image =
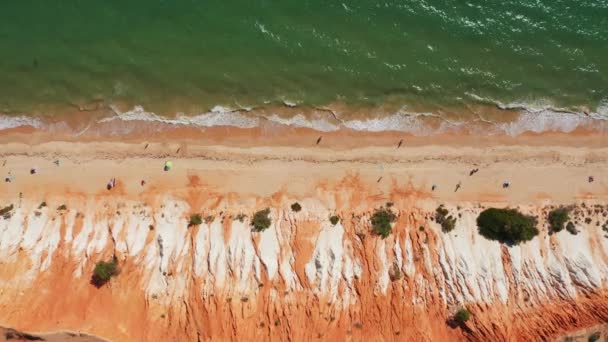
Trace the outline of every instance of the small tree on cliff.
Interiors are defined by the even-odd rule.
[[[496,240],[502,243],[513,244],[518,244],[521,242],[532,240],[539,232],[536,226],[536,219],[531,216],[527,216],[514,209],[506,209],[490,208],[481,212],[477,220],[477,224],[479,229],[479,233],[486,238],[492,240]]]
[[[449,214],[449,211],[442,205],[440,205],[436,210],[435,218],[436,222],[440,224],[444,233],[447,233],[451,231],[455,228],[456,220],[456,218]]]
[[[291,207],[292,211],[297,213],[297,212],[301,211],[302,207],[301,206],[298,202],[296,202],[291,205]]]
[[[461,325],[470,319],[470,313],[466,308],[462,308],[455,314],[454,319],[455,323],[456,323],[459,325]]]
[[[568,208],[560,207],[549,212],[548,217],[548,221],[552,232],[558,232],[564,229],[566,223],[570,219],[569,216],[570,209]]]
[[[98,288],[102,286],[110,280],[112,276],[116,275],[118,271],[116,258],[115,257],[110,261],[106,262],[102,261],[97,262],[93,274],[92,279],[92,283]]]
[[[196,213],[191,215],[189,220],[188,227],[191,227],[199,225],[203,222],[201,214]]]
[[[380,235],[383,239],[389,236],[392,231],[391,225],[396,219],[396,215],[389,210],[390,209],[380,208],[375,211],[371,219],[372,229],[375,234]]]
[[[271,223],[271,220],[269,216],[270,212],[270,208],[266,208],[255,213],[252,219],[251,224],[253,226],[253,230],[257,232],[260,232],[265,230],[270,227]]]

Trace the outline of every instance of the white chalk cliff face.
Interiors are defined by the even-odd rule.
[[[607,221],[608,206],[585,205],[576,215],[576,236],[565,230],[549,236],[545,221],[547,208],[522,207],[521,211],[538,216],[540,234],[530,242],[511,247],[485,239],[477,233],[476,218],[482,207],[446,207],[458,218],[455,230],[445,234],[434,220],[431,206],[396,205],[391,209],[399,216],[386,240],[372,234],[369,220],[372,210],[332,211],[314,200],[301,201],[303,210],[294,214],[287,205],[271,207],[272,226],[263,232],[251,232],[250,217],[260,207],[252,208],[241,222],[236,216],[243,211],[217,210],[209,213],[201,226],[188,227],[189,214],[203,210],[168,196],[151,205],[128,201],[91,199],[68,204],[67,211],[24,202],[0,220],[0,322],[24,330],[79,330],[117,341],[238,339],[258,337],[267,340],[351,339],[356,340],[499,340],[550,339],[568,331],[608,319],[608,301],[604,292],[608,279],[608,239],[601,226]],[[121,273],[99,289],[89,283],[95,262],[116,256]],[[446,321],[462,306],[472,311],[471,320],[461,327],[451,328]],[[328,219],[335,213],[343,219],[333,226]]]

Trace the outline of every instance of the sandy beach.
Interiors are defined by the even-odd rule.
[[[17,198],[20,192],[27,199],[52,197],[103,196],[111,197],[117,195],[142,199],[165,193],[184,194],[193,181],[217,195],[232,195],[236,198],[257,198],[268,201],[279,193],[294,199],[315,197],[320,188],[342,184],[346,179],[355,180],[374,193],[380,201],[398,196],[394,189],[407,189],[420,198],[430,198],[437,202],[501,202],[515,204],[549,202],[562,203],[587,198],[605,199],[608,194],[608,181],[604,175],[608,160],[608,140],[602,135],[553,134],[515,137],[477,137],[471,136],[401,137],[394,133],[349,136],[348,133],[321,134],[307,130],[292,130],[293,134],[275,136],[252,130],[218,128],[206,131],[202,139],[186,130],[181,131],[183,139],[176,138],[128,136],[121,142],[111,138],[94,141],[89,138],[78,141],[48,141],[48,134],[35,134],[12,131],[0,138],[0,170],[3,180],[11,174],[14,178],[10,184],[3,181],[1,198],[7,200]],[[106,191],[106,183],[116,177],[119,186],[112,191]],[[164,161],[174,161],[175,167],[169,172],[163,171]],[[510,182],[510,188],[502,189],[503,182]],[[472,169],[480,169],[473,175],[468,175]],[[596,180],[592,183],[587,182],[589,175]],[[29,174],[32,168],[36,168],[37,174]],[[317,137],[324,137],[316,146]],[[244,140],[249,141],[249,146],[244,146]],[[462,186],[455,192],[458,182]]]

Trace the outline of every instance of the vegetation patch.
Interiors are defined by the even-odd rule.
[[[394,262],[391,268],[390,270],[389,268],[389,276],[391,280],[391,281],[395,281],[400,280],[403,276],[401,271],[397,263],[395,262]]]
[[[383,238],[388,237],[392,231],[391,225],[396,219],[396,215],[389,210],[390,209],[380,208],[375,211],[371,219],[372,229],[375,234],[379,235]]]
[[[292,211],[298,213],[296,212],[300,212],[302,208],[300,204],[297,202],[296,202],[291,205],[291,207]]]
[[[107,262],[103,261],[99,261],[96,265],[93,274],[92,279],[92,283],[98,288],[102,286],[110,280],[112,276],[115,276],[118,272],[117,263],[116,258],[111,259],[113,260]]]
[[[332,225],[335,225],[339,223],[340,219],[340,217],[336,215],[334,215],[330,217],[330,221]]]
[[[47,206],[47,203],[43,201],[44,202],[41,202],[38,208],[38,209],[42,209],[42,208]]]
[[[57,209],[59,211],[63,211],[67,210],[67,206],[64,204],[60,205]]]
[[[11,212],[14,208],[13,204],[11,204],[1,209],[0,210],[0,216],[1,216],[5,219],[7,219],[11,217]]]
[[[566,226],[566,230],[573,235],[579,234],[578,233],[578,231],[573,223],[571,221],[569,222],[568,222]]]
[[[442,205],[440,205],[436,210],[435,219],[438,224],[440,224],[444,233],[447,233],[451,231],[455,228],[456,221],[457,219],[451,215],[450,215],[448,210]]]
[[[470,312],[465,308],[461,308],[454,316],[454,320],[458,325],[462,325],[463,324],[470,319]]]
[[[246,217],[246,215],[241,213],[240,215],[239,213],[236,217],[236,219],[242,223]]]
[[[257,232],[260,232],[265,230],[270,227],[271,223],[271,220],[269,216],[270,214],[270,209],[266,208],[255,213],[252,219],[251,224],[253,226],[253,230]]]
[[[560,207],[549,212],[548,217],[548,224],[549,222],[551,232],[558,232],[564,229],[566,224],[570,218],[569,216],[570,208]]]
[[[594,342],[599,341],[601,337],[601,333],[598,331],[596,332],[595,332],[588,337],[588,341],[590,342]]]
[[[203,222],[202,217],[200,214],[196,213],[191,215],[189,220],[188,227],[190,227],[202,224]]]
[[[477,219],[477,224],[479,229],[479,233],[487,239],[499,241],[499,242],[514,245],[533,239],[539,232],[536,226],[536,218],[524,215],[515,209],[506,209],[490,208],[482,211]]]

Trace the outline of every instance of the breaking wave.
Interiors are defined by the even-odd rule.
[[[136,106],[130,110],[122,112],[115,107],[110,107],[115,115],[98,120],[96,124],[104,124],[117,121],[134,122],[152,122],[170,125],[201,127],[234,127],[248,129],[258,127],[267,123],[302,128],[307,128],[323,132],[329,132],[345,129],[366,132],[396,131],[422,136],[464,130],[477,134],[487,135],[500,134],[517,135],[528,132],[539,133],[549,131],[569,133],[580,127],[597,129],[603,132],[608,130],[608,102],[604,102],[594,111],[575,112],[553,107],[549,104],[540,102],[532,103],[515,102],[506,104],[472,94],[467,95],[476,101],[495,106],[503,110],[517,110],[520,114],[517,119],[509,122],[495,122],[482,117],[463,119],[454,119],[433,113],[407,111],[405,107],[398,111],[388,115],[355,119],[346,119],[335,111],[324,108],[317,108],[310,114],[297,113],[297,108],[294,103],[284,104],[292,110],[296,109],[296,114],[290,117],[283,115],[254,113],[252,108],[243,107],[233,108],[222,106],[215,106],[208,112],[195,115],[178,114],[174,117],[166,117],[147,111],[141,106]],[[39,119],[25,116],[16,116],[0,115],[0,130],[24,126],[39,128],[49,127]]]

